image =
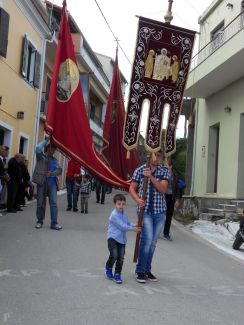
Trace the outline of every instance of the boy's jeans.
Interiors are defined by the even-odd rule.
[[[106,268],[113,268],[114,263],[116,262],[115,269],[115,274],[117,273],[121,274],[124,258],[125,252],[125,244],[121,244],[111,238],[109,238],[108,241],[108,248],[110,252],[110,256],[109,257],[106,264]]]
[[[37,185],[37,207],[36,212],[37,222],[41,223],[42,225],[45,214],[45,204],[46,186],[46,182],[44,182],[43,185]],[[49,184],[48,187],[48,193],[50,209],[51,221],[51,225],[53,225],[57,223],[58,208],[57,207],[57,188],[56,184]]]
[[[157,240],[159,237],[165,222],[165,216],[166,218],[165,212],[158,214],[154,214],[144,213],[143,218],[143,225],[141,234],[140,249],[139,248],[138,262],[136,268],[136,273],[146,273],[151,271],[151,265],[153,256],[156,246]]]
[[[79,190],[78,186],[75,185],[75,181],[74,180],[70,178],[66,178],[66,186],[67,194],[68,208],[77,208],[78,197],[79,195]]]

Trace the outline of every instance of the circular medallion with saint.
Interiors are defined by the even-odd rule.
[[[61,102],[68,102],[71,97],[73,93],[76,89],[78,87],[79,81],[79,72],[77,66],[74,61],[68,58],[60,65],[58,78],[56,96],[57,100]]]

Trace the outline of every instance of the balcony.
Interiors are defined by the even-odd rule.
[[[189,75],[184,96],[188,97],[205,98],[217,92],[244,76],[244,12],[239,15],[229,24],[225,28],[218,36],[203,48],[193,57]]]

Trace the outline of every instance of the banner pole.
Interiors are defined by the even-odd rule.
[[[172,8],[173,0],[168,0],[168,9],[164,17],[165,21],[166,24],[170,24],[173,19],[172,10]]]
[[[135,245],[133,261],[135,263],[137,263],[138,256],[140,245],[141,233],[137,233]],[[146,198],[147,189],[148,183],[148,177],[144,177],[144,179],[142,195],[141,199],[145,202]],[[143,218],[145,207],[146,206],[144,206],[140,208],[140,210],[138,222],[138,227],[143,227]],[[151,153],[147,152],[147,155],[146,168],[150,168],[150,165]]]

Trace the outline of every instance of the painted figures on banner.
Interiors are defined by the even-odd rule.
[[[171,77],[173,83],[176,83],[178,79],[179,69],[179,61],[177,55],[169,56],[168,52],[166,48],[162,48],[160,51],[160,54],[156,54],[154,50],[152,49],[149,50],[145,63],[144,77],[149,78],[160,81],[167,80]]]

